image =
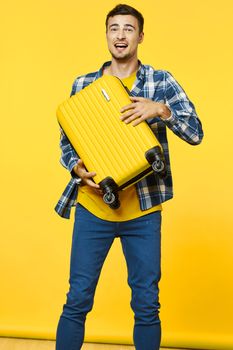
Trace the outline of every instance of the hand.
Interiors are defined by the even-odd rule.
[[[82,183],[85,185],[90,186],[96,193],[101,194],[102,192],[99,185],[95,183],[92,179],[97,174],[94,172],[88,172],[85,167],[84,163],[80,158],[75,166],[74,165],[73,171],[82,179]]]
[[[165,104],[157,102],[155,102],[150,99],[145,98],[141,97],[132,97],[130,96],[132,103],[123,107],[120,111],[121,113],[125,113],[119,118],[127,124],[133,121],[132,125],[135,126],[147,119],[152,118],[157,116],[161,117],[165,119],[170,117],[171,113],[170,111]]]

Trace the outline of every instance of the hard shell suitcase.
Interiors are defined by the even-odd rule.
[[[161,146],[147,123],[143,122],[133,127],[131,123],[125,124],[120,118],[120,108],[131,103],[128,92],[118,77],[108,75],[104,75],[59,105],[57,112],[57,118],[60,125],[79,156],[83,161],[87,170],[97,172],[94,181],[99,184],[103,192],[103,201],[113,209],[117,209],[120,205],[117,192],[126,188],[154,171],[159,176],[165,176],[166,172],[164,159]]]

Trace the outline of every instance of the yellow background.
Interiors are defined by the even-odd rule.
[[[43,0],[37,1],[22,0],[2,3],[0,24],[1,42],[1,135],[0,139],[1,161],[1,224],[0,261],[0,335],[54,339],[57,324],[68,289],[69,263],[73,220],[63,220],[52,210],[69,179],[69,174],[59,164],[59,130],[55,115],[56,106],[69,96],[72,83],[77,75],[96,70],[105,61],[109,59],[105,38],[105,15],[118,1]],[[215,1],[207,0],[186,1],[129,0],[127,3],[139,9],[145,17],[145,42],[140,46],[139,56],[143,63],[151,64],[156,68],[169,70],[183,87],[194,104],[203,123],[205,138],[200,146],[192,147],[169,132],[171,160],[174,179],[175,198],[164,206],[162,240],[162,279],[160,284],[161,316],[163,328],[162,345],[206,348],[233,349],[233,296],[232,179],[232,55],[232,0]],[[96,341],[132,343],[133,316],[129,306],[130,292],[126,282],[126,269],[119,242],[115,241],[102,273],[95,300],[94,311],[87,317],[86,341]]]

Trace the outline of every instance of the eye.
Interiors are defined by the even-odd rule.
[[[133,30],[133,29],[129,27],[127,28],[126,29],[127,32],[132,32]]]

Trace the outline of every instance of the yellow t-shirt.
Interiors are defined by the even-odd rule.
[[[124,221],[133,219],[155,211],[162,210],[162,206],[160,205],[155,206],[147,210],[143,211],[140,208],[139,200],[137,194],[135,185],[133,185],[124,190],[118,192],[121,205],[119,209],[112,209],[103,201],[102,196],[93,191],[89,186],[85,185],[86,186],[79,186],[78,196],[77,201],[85,207],[89,211],[99,218],[110,221]],[[136,78],[136,71],[127,78],[121,79],[124,84],[130,91]]]

